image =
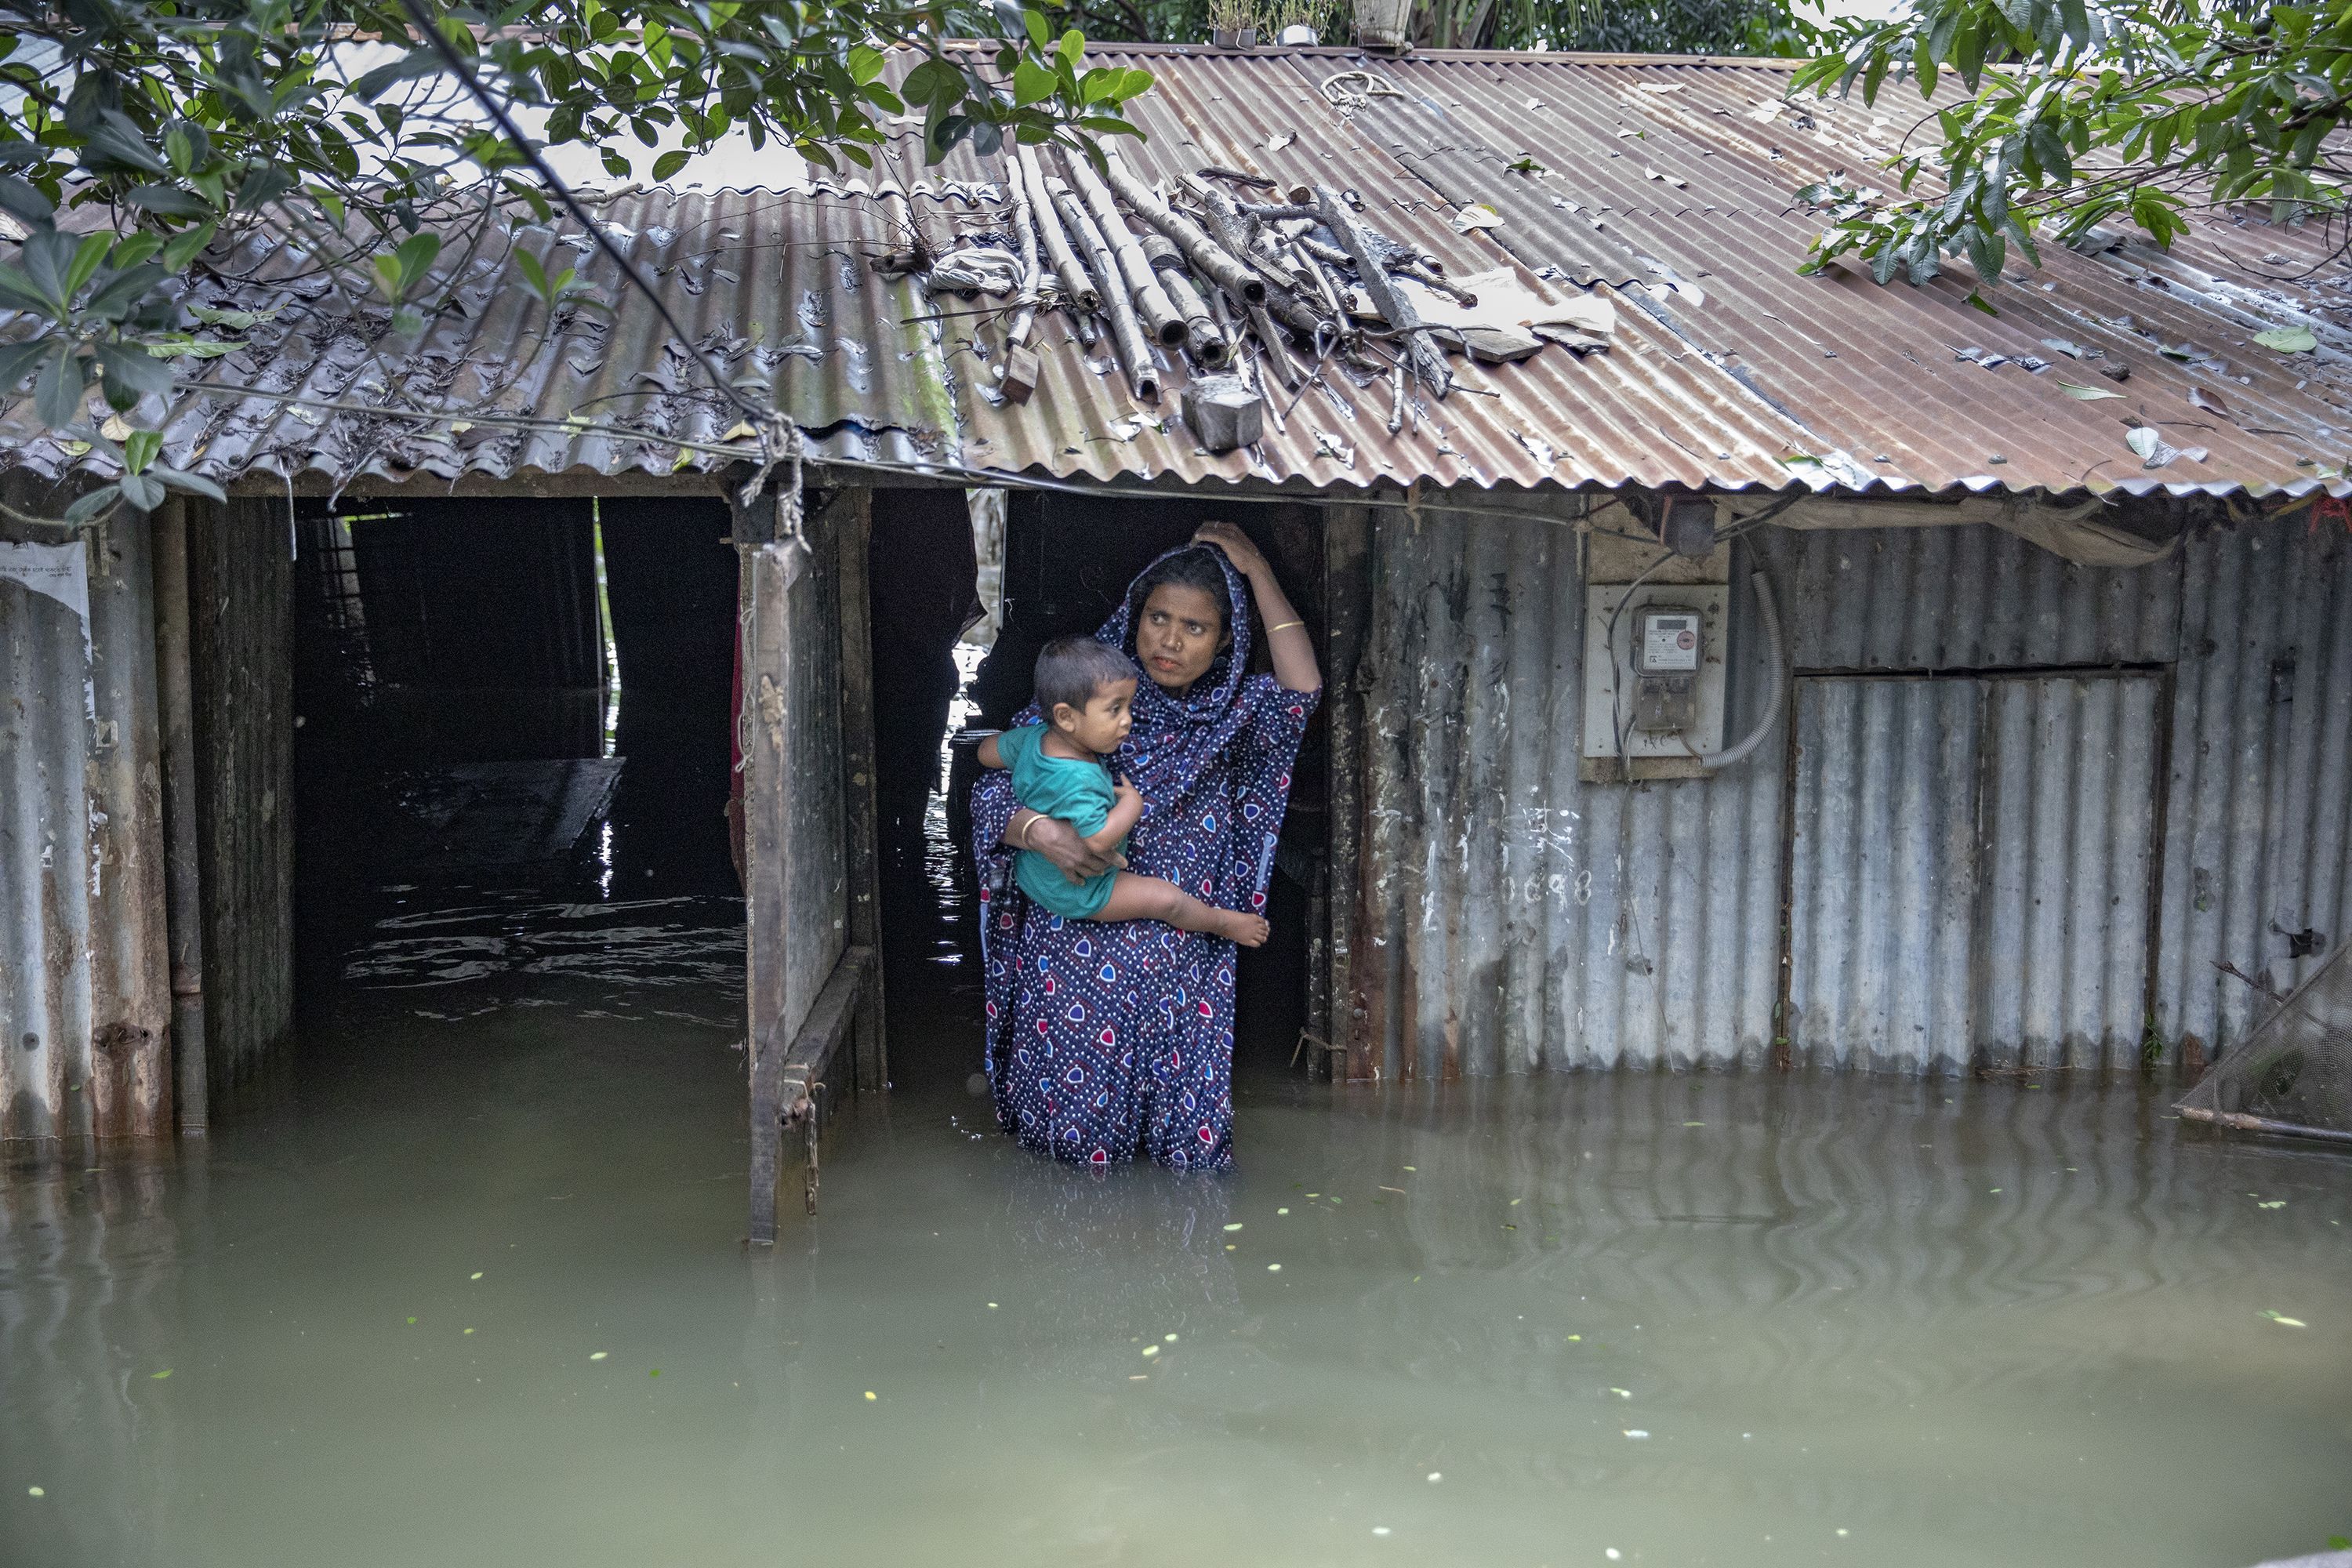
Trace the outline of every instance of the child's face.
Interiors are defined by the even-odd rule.
[[[1123,742],[1132,729],[1132,706],[1137,686],[1136,679],[1131,678],[1106,682],[1097,687],[1083,710],[1073,710],[1067,703],[1056,705],[1053,717],[1055,727],[1077,744],[1099,755],[1113,752]]]

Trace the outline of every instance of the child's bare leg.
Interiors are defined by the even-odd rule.
[[[1109,899],[1093,919],[1099,921],[1156,920],[1183,931],[1202,932],[1222,936],[1242,946],[1255,947],[1265,943],[1270,928],[1263,917],[1209,905],[1163,879],[1120,871],[1115,880]]]

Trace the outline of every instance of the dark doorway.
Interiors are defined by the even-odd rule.
[[[299,521],[296,636],[297,929],[304,994],[313,1002],[348,987],[395,989],[495,975],[599,972],[657,985],[671,963],[711,980],[740,967],[741,910],[727,837],[737,563],[724,504],[715,501],[483,499],[319,506]]]
[[[1206,521],[1237,521],[1268,555],[1300,612],[1321,626],[1323,583],[1319,510],[1310,506],[1227,505],[1189,499],[1107,500],[1015,491],[1008,499],[1001,625],[985,656],[956,640],[977,613],[969,507],[962,491],[877,492],[871,557],[878,749],[883,798],[884,925],[890,991],[893,1078],[901,1083],[960,1083],[979,1066],[981,1003],[966,802],[975,764],[944,748],[950,724],[1002,729],[1029,700],[1035,655],[1054,637],[1092,631],[1112,614],[1129,582],[1158,555],[1184,542]],[[1237,1070],[1255,1078],[1287,1070],[1307,1016],[1308,886],[1319,873],[1325,839],[1323,741],[1319,723],[1301,753],[1268,912],[1276,935],[1265,948],[1242,955]]]

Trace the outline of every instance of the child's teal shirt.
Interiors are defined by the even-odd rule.
[[[998,737],[998,752],[1010,773],[1013,795],[1023,807],[1067,823],[1084,837],[1101,831],[1116,799],[1111,774],[1104,763],[1049,755],[1042,747],[1048,730],[1042,724],[1006,731]],[[1047,911],[1068,918],[1091,918],[1108,902],[1118,873],[1114,868],[1075,884],[1042,853],[1024,849],[1016,857],[1015,878],[1024,893]]]

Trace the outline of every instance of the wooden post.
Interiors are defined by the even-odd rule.
[[[751,1241],[757,1246],[773,1244],[776,1223],[776,1184],[780,1164],[782,1064],[792,1041],[786,1032],[785,931],[789,824],[785,710],[790,683],[789,595],[793,584],[806,568],[807,551],[789,542],[769,542],[743,547],[751,583],[751,621],[745,662],[740,724],[745,743],[747,856],[747,1007],[751,1116]]]
[[[208,1088],[203,985],[204,914],[200,865],[201,819],[197,806],[186,502],[174,497],[155,512],[152,525],[159,715],[163,735],[167,944],[172,1002],[171,1036],[177,1129],[184,1136],[202,1136],[208,1129]]]
[[[842,681],[841,708],[847,846],[847,942],[874,952],[874,975],[856,1026],[856,1080],[859,1092],[888,1087],[881,951],[878,836],[869,568],[873,492],[860,488],[839,492],[832,510],[838,556]]]
[[[1328,874],[1326,900],[1329,914],[1328,975],[1325,989],[1333,1016],[1324,1038],[1347,1052],[1346,1077],[1367,1077],[1373,1054],[1363,1038],[1367,1021],[1359,995],[1355,967],[1359,959],[1360,859],[1363,852],[1362,718],[1359,683],[1370,598],[1370,512],[1363,507],[1336,505],[1326,509],[1325,545],[1327,646],[1325,660],[1328,811]]]

